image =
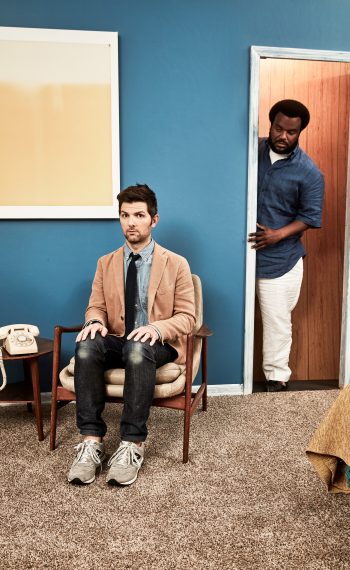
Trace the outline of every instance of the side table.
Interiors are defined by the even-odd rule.
[[[38,362],[40,357],[53,352],[53,340],[40,337],[36,337],[38,349],[37,353],[18,355],[11,355],[2,347],[4,364],[8,361],[22,360],[23,364],[25,381],[24,382],[8,384],[0,393],[0,403],[26,403],[29,410],[34,403],[34,408],[39,442],[44,439],[42,414],[41,405],[40,386],[39,369]]]

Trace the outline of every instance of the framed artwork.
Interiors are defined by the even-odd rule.
[[[109,32],[0,27],[0,219],[33,218],[118,218],[117,195],[120,190],[119,143],[118,64],[118,33]]]

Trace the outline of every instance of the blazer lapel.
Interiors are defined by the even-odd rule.
[[[120,302],[122,309],[123,314],[125,310],[124,292],[125,288],[124,283],[124,247],[120,247],[115,253],[114,262],[114,282],[112,285],[113,289],[115,286],[118,297],[119,295]]]
[[[154,302],[156,293],[160,283],[167,261],[167,257],[166,250],[160,246],[156,243],[155,243],[149,284],[148,295],[148,315],[150,319],[150,317]]]

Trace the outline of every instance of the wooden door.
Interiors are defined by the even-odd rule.
[[[270,125],[268,117],[269,110],[276,101],[287,98],[300,100],[308,107],[311,117],[309,125],[300,137],[300,145],[313,159],[325,176],[325,198],[322,229],[307,231],[303,237],[307,253],[304,263],[304,278],[299,302],[293,313],[293,342],[290,360],[293,380],[320,380],[337,379],[339,375],[340,337],[341,326],[345,217],[350,88],[350,64],[341,62],[324,62],[303,60],[261,59],[259,123],[259,136],[268,136]],[[255,326],[254,359],[254,380],[264,379],[261,367],[262,359],[262,332],[260,312],[257,304]]]

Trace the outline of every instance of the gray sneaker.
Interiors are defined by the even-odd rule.
[[[126,441],[122,441],[117,450],[111,457],[108,462],[109,469],[106,480],[111,485],[128,485],[133,483],[137,478],[138,472],[142,465],[144,458],[144,452],[145,446],[143,441],[140,447],[132,442]]]
[[[94,481],[97,467],[99,467],[102,471],[102,463],[106,457],[103,444],[92,440],[86,440],[75,446],[76,455],[71,468],[68,474],[68,482],[78,484],[88,484]]]

